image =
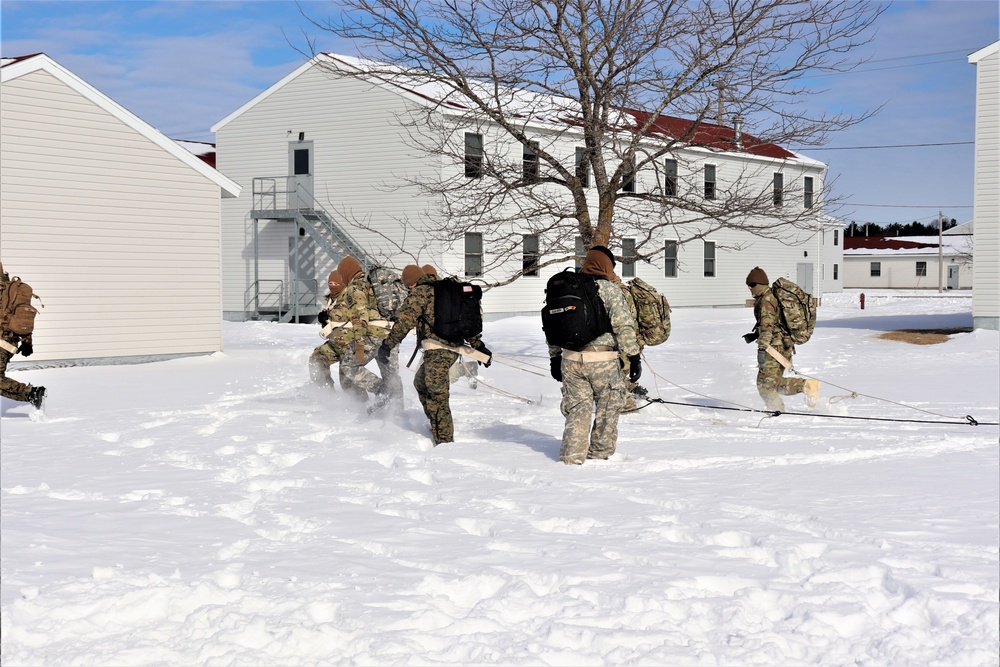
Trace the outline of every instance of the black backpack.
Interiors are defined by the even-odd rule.
[[[611,324],[604,304],[598,293],[598,288],[595,278],[591,275],[567,269],[552,276],[548,281],[546,287],[546,302],[541,312],[543,330],[548,344],[567,349],[578,351],[601,335],[611,331]]]
[[[454,344],[459,344],[482,333],[483,325],[481,304],[482,290],[480,286],[448,278],[433,282],[435,296],[433,332],[442,339]]]

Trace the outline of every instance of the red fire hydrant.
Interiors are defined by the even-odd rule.
[[[861,292],[860,297],[860,307],[863,311],[865,308],[865,294]]]

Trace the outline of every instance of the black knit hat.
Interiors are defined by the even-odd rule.
[[[604,253],[611,261],[612,268],[616,267],[616,261],[614,256],[612,252],[606,247],[602,245],[596,245],[592,246],[591,250],[598,251]]]

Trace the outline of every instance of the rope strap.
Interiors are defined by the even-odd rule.
[[[452,346],[440,343],[426,337],[421,343],[422,350],[442,349],[449,350],[468,357],[485,364],[491,360],[489,356],[469,346]]]

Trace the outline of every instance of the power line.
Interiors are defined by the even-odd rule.
[[[886,145],[857,146],[845,147],[812,147],[801,149],[807,151],[836,150],[851,150],[901,148],[918,147],[952,146],[957,145],[974,145],[975,141],[962,141],[960,142],[946,142],[930,143],[908,144]]]
[[[896,208],[928,208],[935,209],[968,208],[973,208],[973,205],[956,205],[952,206],[942,205],[906,205],[902,204],[898,205],[874,204],[861,204],[852,202],[848,204],[844,204],[845,207],[873,207]]]
[[[977,47],[972,47],[970,48],[960,49],[941,52],[937,52],[896,57],[880,59],[873,59],[866,62],[870,63],[887,62],[892,61],[935,56],[942,55],[948,55],[956,53],[963,53],[967,54],[972,53],[977,50]]]
[[[859,74],[905,68],[917,67],[943,63],[960,62],[966,60],[963,58],[952,58],[948,59],[932,61],[921,63],[915,63],[868,69],[859,68],[841,72],[834,72],[810,75],[808,76],[815,79],[833,76],[838,76],[852,74]]]

